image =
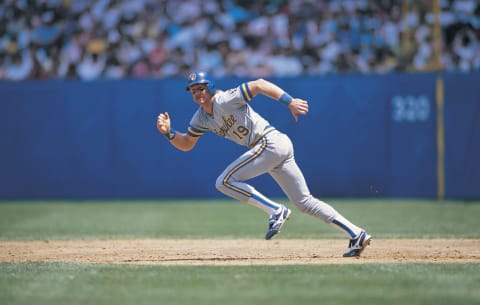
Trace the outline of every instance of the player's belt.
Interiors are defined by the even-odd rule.
[[[260,140],[262,138],[269,133],[276,129],[272,126],[268,125],[269,126],[266,126],[262,133],[256,138],[250,146],[250,148],[254,147]]]

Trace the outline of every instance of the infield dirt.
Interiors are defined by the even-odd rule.
[[[37,262],[56,262],[163,265],[273,265],[296,264],[352,264],[375,263],[409,263],[413,262],[430,263],[480,263],[480,239],[374,239],[364,252],[360,258],[341,258],[342,253],[346,251],[347,241],[335,239],[304,240],[280,239],[270,241],[249,239],[214,239],[210,240],[200,239],[187,240],[183,239],[134,239],[130,240],[57,240],[35,241],[0,241],[0,262],[14,263]]]

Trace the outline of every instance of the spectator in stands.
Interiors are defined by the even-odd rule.
[[[176,77],[197,68],[225,75],[255,77],[309,75],[344,72],[385,73],[395,70],[427,70],[433,68],[435,38],[432,32],[435,20],[432,1],[424,0],[409,2],[397,0],[377,1],[373,0],[343,1],[326,0],[318,1],[276,1],[265,4],[257,1],[227,0],[202,0],[174,1],[141,0],[137,1],[91,0],[62,1],[50,0],[4,0],[0,5],[0,31],[1,79],[75,78]],[[480,3],[474,0],[441,0],[440,25],[442,33],[441,68],[446,70],[479,71]],[[14,43],[22,55],[13,57],[10,49]],[[94,53],[88,48],[100,46],[105,51]],[[221,66],[224,70],[212,69]]]
[[[29,49],[24,49],[26,50],[16,52],[6,58],[4,65],[4,75],[6,79],[17,81],[27,79],[32,71],[33,67],[33,62]]]
[[[106,66],[106,55],[103,53],[99,54],[95,53],[85,53],[79,64],[77,66],[76,72],[79,78],[83,80],[92,80],[100,78]]]

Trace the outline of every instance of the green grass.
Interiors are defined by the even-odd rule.
[[[118,305],[129,304],[240,304],[370,304],[409,305],[422,304],[478,304],[480,297],[478,286],[480,279],[480,265],[379,264],[375,265],[273,266],[218,267],[206,266],[195,267],[191,266],[164,267],[156,266],[121,266],[78,264],[0,264],[0,304],[114,304]]]
[[[16,305],[31,304],[117,304],[293,304],[297,305],[318,304],[412,304],[480,304],[480,262],[471,264],[410,264],[404,263],[384,264],[264,266],[151,266],[60,263],[0,263],[0,304]],[[142,201],[104,202],[100,201],[0,202],[0,240],[86,239],[115,238],[262,238],[266,228],[266,215],[255,208],[229,200],[219,201]],[[480,203],[444,202],[421,200],[336,200],[326,200],[353,222],[365,227],[377,238],[480,238]],[[294,214],[282,234],[282,238],[345,238],[342,233],[316,219],[300,213],[293,207]]]
[[[112,202],[106,201],[38,202],[0,202],[0,240],[76,239],[117,238],[263,238],[267,223],[267,215],[252,206],[228,200],[222,201],[164,201],[160,203],[152,201]],[[433,237],[456,238],[480,238],[480,227],[477,222],[480,217],[480,204],[453,202],[419,201],[347,200],[329,200],[334,207],[353,222],[367,229],[377,238],[428,238]],[[312,217],[301,213],[293,206],[292,217],[282,234],[282,238],[344,238],[344,234]]]

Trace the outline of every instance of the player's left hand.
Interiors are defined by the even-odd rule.
[[[298,115],[306,115],[308,112],[308,102],[304,100],[296,98],[294,98],[290,103],[288,106],[296,122],[298,122]]]

